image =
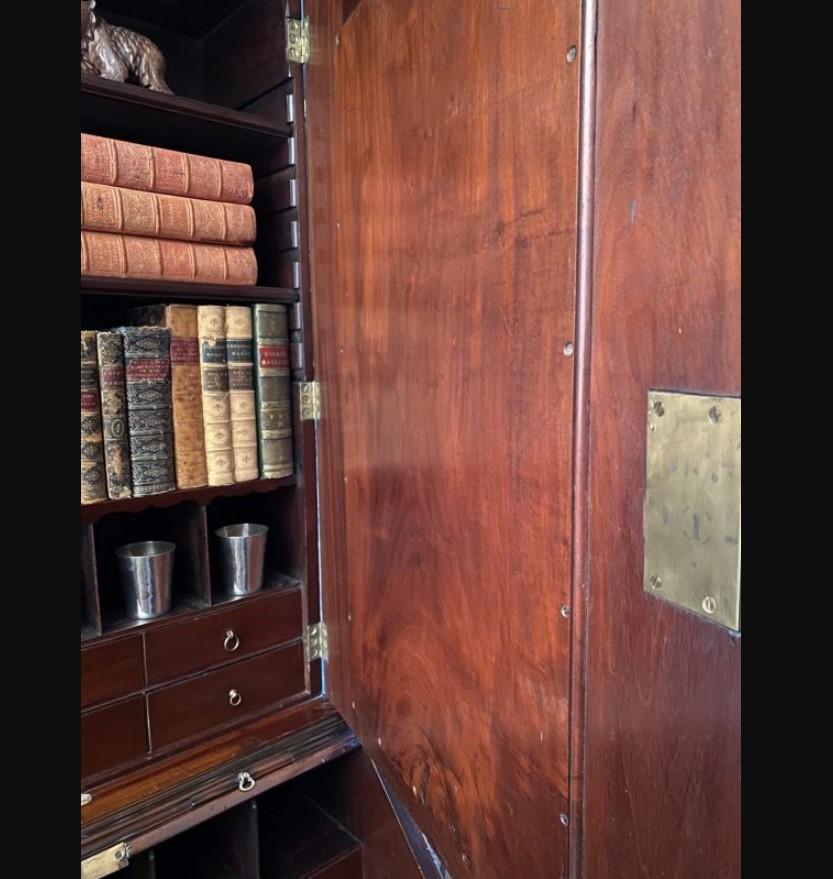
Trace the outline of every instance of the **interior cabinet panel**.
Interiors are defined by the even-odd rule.
[[[569,621],[560,612],[570,599],[573,359],[564,352],[574,333],[579,66],[566,57],[581,35],[578,2],[521,2],[503,11],[488,4],[363,0],[336,34],[319,29],[321,45],[335,45],[332,72],[310,70],[311,90],[331,96],[329,108],[310,101],[310,125],[331,131],[329,155],[320,148],[311,159],[312,214],[332,221],[313,230],[316,367],[332,417],[321,422],[321,508],[326,617],[331,623],[332,697],[365,741],[379,742],[411,798],[415,817],[454,874],[488,877],[561,875],[565,868],[567,831],[560,820],[568,795]],[[312,4],[317,27],[338,26],[340,13]]]

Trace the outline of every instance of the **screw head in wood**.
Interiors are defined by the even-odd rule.
[[[567,52],[566,58],[568,63],[573,63],[577,56],[577,49],[575,46],[571,46]]]

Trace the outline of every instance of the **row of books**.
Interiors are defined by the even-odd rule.
[[[190,281],[236,285],[254,285],[257,280],[257,264],[253,245],[256,233],[255,211],[251,206],[254,190],[253,171],[248,164],[159,148],[82,133],[81,142],[81,275]]]
[[[288,316],[286,306],[270,303],[241,306],[171,304],[147,306],[127,310],[128,325],[104,331],[81,331],[81,503],[148,495],[171,490],[223,485],[262,478],[279,478],[293,474]]]

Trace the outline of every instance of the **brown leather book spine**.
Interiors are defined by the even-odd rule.
[[[141,307],[127,310],[130,323],[135,326],[162,326],[170,330],[170,350],[175,469],[177,487],[181,489],[201,487],[208,484],[202,402],[201,376],[199,350],[197,306],[174,304]]]
[[[97,349],[101,395],[101,406],[107,493],[111,499],[128,498],[132,496],[131,470],[128,431],[123,337],[117,332],[98,332],[97,337]]]
[[[97,354],[96,331],[81,331],[81,374],[80,419],[81,478],[80,501],[83,505],[107,499],[105,472]]]
[[[255,285],[257,280],[257,265],[253,248],[168,240],[81,230],[81,275],[129,278],[158,279],[209,283],[221,283],[238,286]]]
[[[253,361],[252,311],[250,306],[226,306],[226,344],[229,384],[229,392],[234,460],[234,473],[236,482],[258,479],[258,464]]]
[[[81,180],[167,194],[241,204],[249,204],[253,196],[253,176],[251,165],[159,148],[82,133],[81,138]]]
[[[129,439],[133,493],[137,497],[175,490],[175,483],[171,409],[170,334],[167,328],[144,326],[117,328],[123,337],[125,366]]]
[[[289,476],[294,472],[294,461],[290,383],[289,339],[287,310],[285,305],[268,303],[252,305],[255,343],[255,378],[258,436],[260,459],[260,474],[262,478],[279,478]]]
[[[231,484],[235,481],[225,331],[225,307],[220,305],[197,306],[204,433],[208,482],[212,486]]]
[[[169,195],[86,182],[81,182],[81,229],[201,242],[235,245],[247,245],[254,242],[256,231],[254,210],[250,206]]]

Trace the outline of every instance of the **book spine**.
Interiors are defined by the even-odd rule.
[[[110,498],[115,499],[132,497],[131,474],[127,419],[127,410],[123,338],[118,332],[98,332],[97,337],[97,348],[100,382],[102,423],[107,491]]]
[[[225,332],[225,306],[206,305],[197,307],[204,435],[208,483],[212,486],[231,484],[235,482]]]
[[[81,230],[81,275],[113,277],[175,280],[208,283],[221,283],[238,286],[255,284],[257,280],[257,265],[254,250],[249,247],[210,244]]]
[[[289,343],[288,323],[286,306],[275,304],[254,304],[253,317],[255,348],[255,383],[258,435],[260,458],[260,474],[262,478],[278,478],[290,475],[294,472],[290,386]]]
[[[170,331],[170,347],[173,427],[175,468],[177,487],[181,489],[201,487],[208,484],[203,417],[197,314],[197,306],[173,304],[137,307],[127,311],[129,322],[135,326],[164,326]]]
[[[249,205],[253,196],[253,175],[251,165],[164,149],[81,133],[81,180],[173,195]]]
[[[96,333],[92,331],[81,331],[81,390],[80,399],[81,475],[80,502],[85,504],[107,499],[106,488],[99,382],[96,348]]]
[[[234,474],[236,482],[252,480],[258,478],[258,464],[253,362],[252,310],[247,306],[226,306],[226,343],[233,451],[234,455]]]
[[[124,345],[129,442],[134,496],[144,496],[175,489],[172,434],[169,330],[159,327],[125,327],[118,330],[123,337]]]
[[[255,241],[255,213],[251,206],[175,196],[81,181],[81,229],[162,238],[235,245],[248,245]]]

